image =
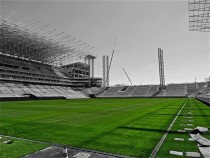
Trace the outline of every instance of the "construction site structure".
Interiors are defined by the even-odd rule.
[[[164,67],[164,65],[163,50],[160,48],[158,48],[158,55],[159,69],[160,84],[160,90],[165,89],[166,88],[165,83]]]
[[[109,69],[110,67],[109,58],[108,54],[106,57],[105,54],[102,58],[103,73],[103,83],[102,81],[103,85],[102,83],[103,87],[109,87]]]
[[[18,82],[27,82],[51,84],[74,87],[84,87],[93,85],[93,79],[100,83],[101,78],[94,78],[94,59],[97,58],[93,55],[93,47],[86,43],[67,33],[61,31],[53,26],[46,24],[37,18],[11,5],[10,3],[4,1],[0,3],[0,79],[3,80]],[[64,73],[68,71],[68,74]]]
[[[105,87],[106,85],[106,59],[105,54],[102,58],[102,61],[103,65],[102,63],[103,69],[102,68],[103,71],[103,77],[102,86]]]
[[[188,4],[189,22],[189,30],[192,31],[204,32],[208,32],[210,38],[210,5],[210,1],[208,0],[188,0]],[[208,78],[207,79],[206,81],[208,86],[210,87],[210,82]],[[209,59],[210,57],[210,40],[209,42]],[[210,63],[209,66],[208,64],[209,68],[210,68]],[[210,76],[210,71],[209,74]]]

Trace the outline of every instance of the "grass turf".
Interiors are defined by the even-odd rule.
[[[47,145],[43,144],[35,143],[23,140],[20,140],[12,138],[6,138],[4,137],[0,139],[0,157],[3,158],[9,158],[20,157],[24,155],[26,155],[32,153],[36,151],[47,147]],[[5,140],[11,140],[14,142],[11,144],[4,144],[3,141]]]
[[[186,133],[178,133],[177,130],[182,130],[185,128],[191,128],[193,129],[199,126],[202,127],[206,127],[210,128],[210,107],[195,99],[189,99],[187,103],[184,107],[170,132],[169,133],[165,141],[161,147],[157,155],[157,157],[167,157],[174,158],[178,156],[169,155],[170,150],[173,150],[185,152],[198,152],[199,154],[199,150],[197,147],[197,143],[192,141],[187,140],[190,138],[189,133],[191,131],[186,131]],[[201,134],[203,135],[204,137],[210,139],[210,132],[209,132]],[[174,138],[184,138],[184,141],[175,141]],[[192,124],[194,126],[184,126],[182,125]],[[189,111],[192,111],[192,115],[189,114]],[[189,122],[189,120],[191,120],[194,122]]]
[[[60,100],[38,101],[0,102],[0,134],[7,135],[55,143],[62,144],[66,144],[71,146],[92,149],[118,154],[139,157],[149,157],[150,154],[179,110],[186,99],[171,98],[163,99],[149,99],[138,98],[134,99],[94,99],[72,100]]]

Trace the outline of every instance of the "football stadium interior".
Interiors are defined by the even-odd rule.
[[[157,49],[159,65],[160,84],[109,86],[109,72],[111,64],[108,57],[103,57],[103,77],[94,77],[94,60],[98,60],[92,52],[94,47],[90,45],[47,24],[42,24],[39,19],[31,16],[8,3],[0,2],[0,108],[0,158],[15,157],[68,157],[80,158],[97,157],[101,158],[130,157],[179,157],[183,156],[190,157],[210,157],[210,134],[208,130],[210,126],[210,77],[205,82],[171,83],[165,84],[163,51],[161,47]],[[190,31],[198,31],[209,32],[209,17],[195,12],[199,9],[203,11],[201,5],[209,11],[209,2],[200,0],[198,1],[189,1],[190,23]],[[204,18],[196,21],[197,16]],[[208,25],[199,25],[202,21]]]

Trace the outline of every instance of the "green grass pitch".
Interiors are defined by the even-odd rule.
[[[93,99],[71,100],[59,100],[37,101],[0,102],[0,134],[49,142],[59,144],[66,144],[70,146],[97,150],[117,154],[138,157],[149,157],[153,149],[159,141],[181,107],[186,100],[185,98],[171,98],[163,99],[159,98],[153,99],[134,98],[132,99]],[[204,109],[210,109],[210,108],[198,101],[194,101],[200,109],[197,111],[201,111]],[[169,152],[161,149],[160,156]],[[210,115],[209,111],[204,115]],[[202,123],[206,125],[205,120]],[[14,158],[18,154],[14,154]],[[202,115],[202,112],[198,115]]]

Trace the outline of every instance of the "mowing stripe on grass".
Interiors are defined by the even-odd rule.
[[[38,143],[42,144],[46,144],[50,145],[53,143],[46,142],[35,140],[34,140],[23,138],[12,136],[0,135],[1,137],[12,138],[26,141]]]
[[[68,149],[77,150],[79,150],[81,152],[91,152],[91,153],[103,155],[105,157],[121,158],[130,158],[132,157],[122,155],[116,154],[105,152],[95,150],[87,149],[82,148],[74,147],[67,146]],[[58,147],[62,147],[62,149],[64,145],[60,144],[53,144],[49,142],[47,142],[35,140],[23,138],[13,136],[9,136],[3,135],[0,134],[0,137],[13,138],[15,139],[27,141],[37,143],[50,145],[53,146],[51,145]],[[38,152],[46,150],[48,148],[44,148],[46,149],[43,149],[39,151],[36,152]],[[26,154],[25,156],[27,156]]]
[[[168,128],[161,139],[152,152],[149,158],[154,158],[159,150],[162,144],[166,138],[173,125],[180,114],[183,108],[188,100],[186,100],[184,104],[183,104],[181,108],[175,117],[174,120],[173,120]]]

